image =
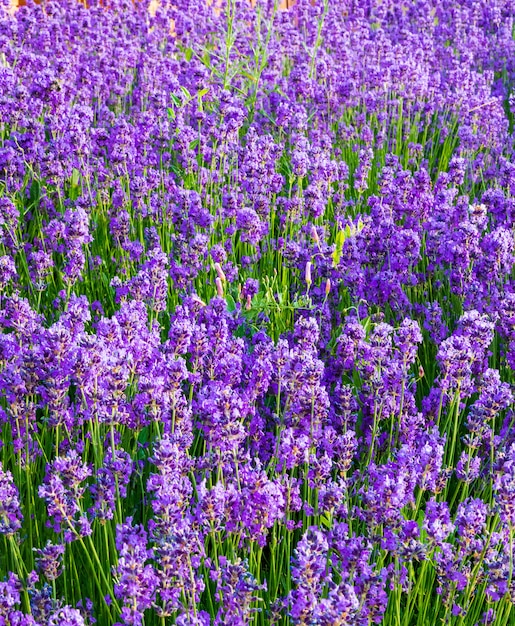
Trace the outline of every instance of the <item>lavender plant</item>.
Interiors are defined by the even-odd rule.
[[[29,2],[14,12],[3,2],[0,15],[0,624],[137,625],[386,625],[397,626],[509,624],[514,623],[515,451],[513,392],[515,352],[514,8],[509,0],[314,2],[299,0],[286,12],[276,0],[173,1]]]

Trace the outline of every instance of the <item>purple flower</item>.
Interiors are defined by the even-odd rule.
[[[455,523],[458,534],[460,547],[465,553],[471,553],[481,551],[486,539],[484,533],[489,510],[487,505],[481,500],[477,498],[468,498],[459,504],[456,514]]]
[[[470,453],[463,451],[457,464],[455,472],[458,479],[466,483],[470,483],[476,479],[479,475],[481,464],[481,458],[477,456],[472,457]]]
[[[305,533],[295,549],[291,571],[291,575],[295,588],[290,594],[290,615],[296,624],[310,622],[328,575],[327,562],[328,540],[322,531],[315,527],[311,527]]]
[[[248,563],[238,558],[234,562],[230,562],[225,556],[219,556],[219,568],[210,572],[211,579],[216,580],[216,591],[215,598],[221,606],[214,620],[215,626],[222,625],[238,626],[251,623],[260,608],[252,608],[252,604],[259,598],[258,592],[266,588],[265,584],[259,585],[248,569]]]
[[[476,355],[468,337],[453,335],[441,343],[437,355],[437,360],[440,366],[441,373],[439,383],[442,390],[448,393],[453,393],[459,388],[462,397],[469,395],[473,391],[472,367],[476,359]]]
[[[506,454],[504,459],[499,465],[494,478],[494,497],[501,519],[512,527],[515,523],[515,444],[511,444]]]
[[[240,508],[240,518],[244,534],[257,541],[260,546],[265,547],[269,528],[273,527],[276,522],[284,518],[286,504],[282,486],[277,482],[269,479],[266,473],[257,464],[256,470],[249,463],[240,468],[239,475],[241,485]]]
[[[248,278],[242,288],[242,297],[245,299],[249,298],[249,296],[251,300],[258,292],[259,288],[259,281],[251,278]]]
[[[476,448],[483,444],[490,447],[493,435],[492,424],[500,412],[508,408],[511,404],[513,400],[513,394],[509,384],[501,381],[500,374],[497,370],[488,368],[483,374],[480,379],[478,386],[479,396],[472,406],[466,419],[466,423],[469,433],[466,437],[466,441],[469,446]]]
[[[436,502],[433,498],[427,502],[425,513],[424,527],[430,540],[434,541],[437,545],[441,545],[454,530],[454,525],[451,521],[449,508],[446,502]]]
[[[236,226],[240,231],[241,242],[247,242],[256,247],[262,239],[266,236],[268,228],[266,222],[261,221],[255,210],[249,207],[238,210],[236,217]]]
[[[327,598],[320,599],[313,612],[313,622],[322,626],[332,626],[337,623],[343,626],[350,626],[357,623],[356,621],[360,604],[359,599],[355,591],[354,587],[346,583],[341,583],[329,591]]]
[[[218,449],[224,453],[231,452],[239,447],[246,437],[244,421],[251,412],[250,408],[236,390],[229,386],[214,381],[201,389],[198,400],[199,404],[199,414],[201,427],[205,435],[206,441],[212,449]]]
[[[425,320],[423,326],[429,333],[432,340],[436,345],[440,345],[440,343],[448,337],[449,331],[442,319],[442,310],[440,305],[436,300],[435,302],[429,303],[424,308]]]
[[[168,524],[182,519],[186,512],[193,489],[188,475],[193,466],[192,462],[187,453],[187,449],[189,442],[187,438],[176,435],[172,436],[165,434],[159,442],[154,451],[152,461],[159,472],[150,474],[147,484],[147,490],[153,494],[152,508],[155,514]],[[167,532],[167,528],[163,528],[163,532]]]
[[[0,534],[9,535],[13,535],[21,529],[23,517],[21,510],[18,490],[14,482],[11,471],[4,471],[0,462]]]
[[[114,452],[107,450],[103,464],[96,472],[96,481],[90,487],[90,492],[95,504],[89,511],[92,516],[105,521],[113,518],[117,497],[125,498],[127,494],[127,486],[131,478],[134,464],[130,456],[127,452],[116,449]]]
[[[147,549],[147,534],[142,525],[132,525],[132,517],[128,517],[123,525],[117,525],[116,540],[116,546],[118,553],[118,564],[115,569],[114,574],[116,581],[114,588],[115,596],[123,602],[121,617],[122,623],[133,626],[141,626],[144,611],[152,606],[158,582],[153,566],[146,562],[153,557],[153,550]]]
[[[16,247],[19,216],[19,210],[8,196],[4,196],[0,198],[0,242],[9,249],[14,251]]]
[[[436,493],[441,490],[441,479],[444,474],[442,470],[445,446],[445,435],[441,437],[436,429],[434,431],[425,436],[423,444],[417,452],[416,459],[416,466],[419,488]]]
[[[48,626],[85,626],[85,621],[80,611],[69,606],[65,606],[58,609],[50,615],[48,622]]]
[[[414,503],[414,490],[418,476],[413,467],[409,452],[402,449],[397,461],[389,461],[383,465],[377,465],[373,463],[367,468],[368,478],[368,486],[360,489],[363,504],[362,515],[373,524],[392,523],[400,518],[402,509],[407,505]]]
[[[145,302],[151,310],[158,313],[166,310],[167,305],[168,287],[168,256],[158,247],[153,247],[147,254],[147,259],[142,265],[137,275],[129,281],[126,285],[129,294],[137,300]]]
[[[72,541],[78,537],[82,537],[91,534],[91,526],[81,508],[81,501],[86,487],[82,483],[91,475],[91,471],[75,450],[71,450],[64,456],[56,457],[53,462],[48,465],[43,485],[39,487],[38,492],[39,496],[46,500],[48,514],[51,519],[48,523],[56,533],[64,532],[66,541]]]
[[[37,556],[35,560],[36,564],[36,570],[42,573],[49,582],[56,580],[62,574],[62,557],[65,551],[65,546],[61,544],[53,544],[49,540],[43,549],[34,549]]]
[[[14,607],[20,604],[21,598],[21,592],[22,586],[20,581],[16,574],[9,572],[7,580],[0,582],[0,616],[7,617]]]
[[[17,271],[16,266],[14,261],[11,257],[3,254],[0,258],[0,293],[8,287],[9,283],[14,282],[17,277]]]

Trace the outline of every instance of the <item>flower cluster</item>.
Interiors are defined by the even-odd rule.
[[[508,624],[514,599],[515,491],[514,377],[515,359],[515,99],[515,5],[507,0],[360,0],[297,0],[286,10],[271,0],[28,1],[14,11],[0,5],[0,451],[0,624],[206,625],[266,624],[319,625]]]

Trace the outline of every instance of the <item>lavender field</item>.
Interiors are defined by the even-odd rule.
[[[209,7],[204,0],[163,0],[158,7],[148,2],[49,0],[12,10],[4,0],[0,15],[0,626],[168,626],[368,626],[515,625],[515,132],[515,2],[506,0],[300,0],[287,12],[275,0],[225,0]]]

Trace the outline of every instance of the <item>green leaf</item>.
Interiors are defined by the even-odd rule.
[[[338,267],[341,257],[344,242],[345,238],[345,233],[343,230],[339,230],[336,236],[335,241],[335,249],[332,256],[333,262],[333,267]]]
[[[235,331],[235,336],[239,338],[241,338],[245,337],[246,333],[246,329],[245,325],[242,324],[238,326]]]
[[[182,86],[180,86],[180,88],[186,100],[187,101],[183,104],[187,104],[190,100],[191,102],[192,97],[189,91],[186,87]]]
[[[344,244],[346,240],[358,234],[364,227],[364,223],[359,219],[357,224],[347,224],[343,230],[339,230],[336,235],[335,242],[335,249],[332,256],[333,262],[333,267],[337,267],[340,261]]]
[[[226,295],[227,308],[229,312],[233,312],[236,308],[236,303],[233,297],[229,294]]]
[[[74,168],[72,172],[71,183],[72,186],[74,187],[78,185],[80,174],[78,169]]]
[[[33,180],[30,187],[30,199],[31,203],[35,203],[39,200],[40,196],[40,189],[41,187],[39,182],[35,180]]]
[[[331,528],[332,526],[332,517],[330,513],[326,511],[322,514],[321,514],[319,518],[321,525],[322,525],[327,528]]]
[[[208,51],[205,51],[203,55],[202,56],[202,61],[209,69],[210,67],[210,55]]]
[[[142,444],[146,443],[148,441],[149,429],[149,428],[150,427],[146,426],[141,429],[141,430],[138,437],[138,442]]]

